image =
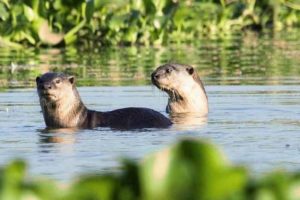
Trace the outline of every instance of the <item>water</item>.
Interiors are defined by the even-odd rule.
[[[174,45],[164,48],[147,48],[137,47],[86,51],[70,49],[64,51],[54,50],[38,50],[18,51],[1,49],[0,54],[0,84],[3,90],[0,94],[0,166],[15,158],[23,158],[28,162],[30,174],[46,176],[63,181],[68,180],[81,173],[101,172],[118,170],[121,158],[126,157],[138,160],[147,154],[157,151],[184,137],[194,137],[209,140],[219,145],[233,163],[247,165],[253,173],[263,173],[279,167],[291,171],[300,170],[300,100],[300,71],[299,64],[300,44],[292,35],[273,39],[266,37],[248,36],[231,40],[200,42],[194,45]],[[208,118],[200,118],[193,116],[184,116],[176,119],[181,122],[168,129],[132,131],[113,131],[108,128],[97,128],[93,130],[77,130],[73,132],[63,130],[59,132],[46,131],[34,86],[35,76],[48,70],[69,72],[76,75],[80,94],[87,107],[103,111],[132,106],[147,107],[157,110],[166,115],[165,110],[167,95],[150,85],[149,77],[153,69],[170,60],[175,60],[196,66],[205,83],[209,99],[210,111]]]

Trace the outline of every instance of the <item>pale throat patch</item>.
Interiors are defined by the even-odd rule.
[[[80,99],[78,99],[77,95],[76,97],[73,91],[69,92],[65,92],[62,96],[57,96],[58,99],[54,102],[50,102],[45,99],[40,100],[44,102],[41,103],[47,106],[41,109],[47,109],[47,114],[46,114],[49,119],[47,120],[53,121],[51,122],[56,123],[52,125],[66,127],[73,127],[77,126],[80,121],[82,117],[82,114],[83,108],[78,108],[82,105],[79,103],[81,103]]]
[[[176,89],[179,94],[182,98],[180,101],[175,101],[174,102],[172,98],[169,99],[169,111],[174,112],[180,113],[185,112],[196,112],[205,113],[205,115],[208,111],[208,104],[206,95],[202,88],[199,85],[199,84],[189,77],[189,78],[184,77],[178,79],[178,82],[182,82],[181,83]]]

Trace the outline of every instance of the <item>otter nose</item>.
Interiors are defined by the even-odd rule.
[[[151,76],[152,80],[156,80],[159,79],[160,75],[154,72],[154,74],[153,72]]]
[[[47,89],[45,90],[50,89],[52,88],[50,87],[52,87],[50,83],[46,83],[42,85],[42,89]]]

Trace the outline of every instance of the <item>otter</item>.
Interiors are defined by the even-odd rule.
[[[44,119],[47,128],[84,128],[107,127],[115,129],[131,129],[154,128],[166,128],[172,125],[172,122],[162,114],[154,110],[147,108],[128,107],[111,111],[103,112],[88,109],[82,101],[75,85],[75,76],[68,76],[62,73],[48,72],[39,77],[36,78],[37,90]]]
[[[204,86],[199,76],[196,71],[192,66],[180,64],[175,64],[169,63],[164,65],[160,66],[152,73],[151,78],[152,83],[157,87],[162,90],[166,92],[169,96],[168,105],[167,103],[166,111],[171,114],[182,113],[197,113],[203,115],[207,115],[208,111],[208,100]]]

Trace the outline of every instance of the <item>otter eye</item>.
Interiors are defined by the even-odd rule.
[[[167,72],[168,74],[172,72],[172,69],[171,68],[167,68],[166,70],[166,74]]]
[[[57,84],[58,84],[62,81],[59,79],[58,79],[54,82]]]
[[[194,73],[194,69],[191,67],[187,68],[186,67],[186,71],[191,75]]]

